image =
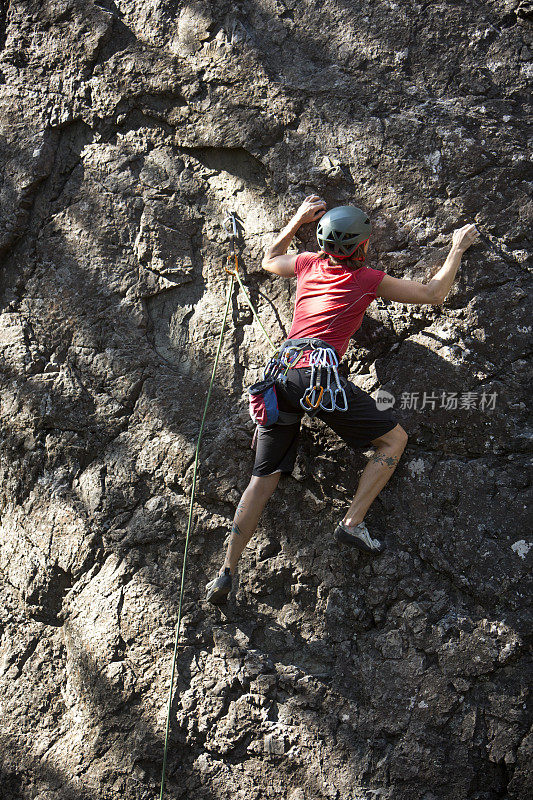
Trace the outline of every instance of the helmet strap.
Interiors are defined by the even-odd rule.
[[[364,246],[368,239],[359,243],[351,255],[330,254],[336,259],[341,260],[345,260],[352,259],[359,262],[364,262],[366,258],[366,255],[364,251]]]

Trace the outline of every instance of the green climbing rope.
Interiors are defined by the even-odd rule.
[[[187,554],[190,535],[192,525],[195,490],[196,486],[199,451],[206,417],[222,345],[227,317],[235,280],[235,275],[231,274],[230,282],[228,288],[226,303],[219,340],[202,418],[196,447],[188,522],[185,541],[178,610],[178,618],[176,628],[174,650],[168,699],[168,705],[165,732],[160,797],[163,800],[169,737],[171,708],[180,629]]]
[[[200,446],[206,417],[220,355],[230,303],[235,282],[237,280],[254,317],[273,350],[277,349],[260,320],[246,289],[243,284],[238,271],[238,261],[232,237],[232,252],[235,262],[235,267],[231,269],[225,268],[230,276],[225,309],[217,348],[196,446],[188,521],[185,540],[177,620],[170,682],[165,730],[163,760],[159,800],[163,800],[165,784],[173,691],[180,631],[185,579],[186,565],[189,541],[192,525]]]

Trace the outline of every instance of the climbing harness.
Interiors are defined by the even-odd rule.
[[[267,392],[275,392],[276,383],[283,386],[287,383],[287,373],[296,366],[305,352],[310,350],[309,363],[311,368],[309,384],[300,402],[302,408],[308,416],[314,416],[321,410],[331,412],[348,410],[348,400],[340,379],[338,370],[339,358],[335,349],[321,339],[309,338],[305,339],[287,339],[274,354],[266,366],[262,381],[250,387],[250,416],[257,425],[271,425],[289,417],[291,422],[295,422],[299,415],[278,410],[278,418],[263,423],[261,419],[269,419],[274,416],[262,408],[261,400],[265,406],[272,401]],[[322,385],[322,370],[326,371],[326,387]]]
[[[243,284],[239,274],[238,258],[235,246],[235,241],[237,237],[237,225],[235,216],[232,214],[223,221],[224,227],[230,236],[230,261],[234,263],[230,266],[223,267],[230,277],[221,329],[210,381],[205,403],[196,446],[191,493],[183,559],[178,609],[170,682],[168,697],[160,791],[159,800],[163,800],[164,794],[172,704],[172,700],[180,632],[184,591],[185,573],[189,542],[192,525],[200,446],[206,417],[222,346],[226,323],[234,286],[236,279],[239,284],[246,301],[272,349],[276,349],[270,337],[261,323],[246,289]]]

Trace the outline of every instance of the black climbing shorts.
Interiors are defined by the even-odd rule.
[[[305,414],[299,403],[309,385],[311,368],[291,369],[287,374],[287,382],[285,386],[276,385],[279,410],[301,414],[300,420],[292,424],[283,425],[278,423],[267,427],[257,426],[256,453],[252,475],[262,477],[278,472],[292,473],[296,459],[301,417]],[[374,439],[392,430],[398,423],[391,409],[380,411],[375,401],[368,393],[341,377],[341,384],[345,390],[348,402],[348,410],[329,412],[321,410],[316,416],[338,434],[348,446],[357,449],[368,449]],[[326,378],[324,369],[321,384],[325,386]]]

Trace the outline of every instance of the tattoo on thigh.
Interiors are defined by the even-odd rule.
[[[395,468],[399,461],[400,456],[387,456],[380,452],[376,452],[371,456],[370,460],[383,465]]]

